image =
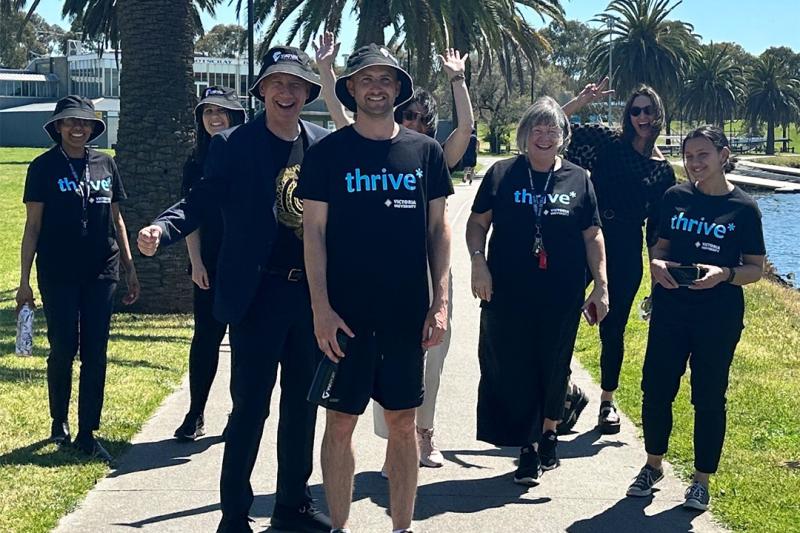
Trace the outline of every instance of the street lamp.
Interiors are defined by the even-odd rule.
[[[610,14],[606,16],[606,22],[608,30],[609,42],[609,67],[608,73],[609,83],[608,88],[611,89],[613,85],[613,76],[612,65],[613,47],[612,32],[616,19]],[[609,91],[608,98],[608,126],[612,127],[612,93]]]
[[[254,79],[254,6],[253,0],[248,0],[247,6],[248,14],[248,85],[247,89],[253,85]],[[252,118],[254,114],[253,97],[248,90],[248,96],[247,100],[248,104],[248,117]]]

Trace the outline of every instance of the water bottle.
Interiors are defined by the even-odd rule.
[[[327,408],[330,404],[339,401],[335,398],[331,398],[331,395],[335,380],[338,368],[338,364],[330,359],[324,354],[317,368],[307,396],[308,401],[322,407]],[[349,337],[340,330],[337,333],[336,338],[342,353],[346,353]]]
[[[31,356],[33,347],[34,308],[29,304],[25,303],[20,310],[17,319],[16,342],[16,354],[22,356]]]

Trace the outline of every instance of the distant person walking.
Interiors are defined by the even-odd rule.
[[[709,478],[718,468],[726,430],[726,394],[730,368],[744,324],[744,296],[741,286],[758,281],[762,275],[766,251],[758,206],[750,196],[728,181],[724,173],[733,169],[729,142],[717,126],[701,126],[687,135],[683,142],[683,158],[689,181],[668,189],[662,202],[657,244],[652,254],[651,269],[656,283],[653,289],[651,318],[641,386],[643,393],[642,418],[647,462],[627,491],[628,496],[650,496],[654,485],[663,478],[662,459],[667,450],[672,426],[672,406],[688,361],[691,369],[691,400],[694,407],[694,480],[686,492],[684,508],[706,510],[710,501]]]
[[[127,197],[116,164],[110,156],[86,146],[105,131],[105,123],[96,117],[93,102],[81,96],[71,95],[58,100],[54,113],[43,127],[56,145],[32,161],[28,170],[23,199],[26,205],[27,214],[22,243],[20,285],[16,295],[18,310],[23,304],[35,305],[30,280],[31,268],[35,255],[38,286],[42,296],[50,350],[47,362],[47,376],[51,425],[50,440],[60,445],[69,444],[71,438],[68,415],[72,385],[72,366],[76,355],[80,353],[80,369],[78,411],[78,432],[72,445],[82,453],[112,463],[112,457],[96,439],[94,433],[99,428],[103,403],[107,361],[107,348],[114,293],[120,276],[119,265],[121,260],[128,289],[122,303],[130,304],[137,300],[140,288],[119,203]]]
[[[628,98],[622,113],[622,127],[620,131],[598,124],[572,124],[572,139],[567,149],[566,159],[590,171],[597,199],[605,240],[610,307],[608,316],[600,325],[601,353],[600,357],[602,394],[597,426],[602,433],[617,433],[620,428],[620,419],[613,396],[617,388],[624,354],[624,335],[630,311],[642,277],[642,226],[646,223],[646,244],[650,252],[656,241],[661,199],[665,191],[675,183],[674,171],[655,145],[666,116],[661,99],[654,89],[643,85],[636,89]],[[558,431],[563,434],[574,426],[589,398],[575,385],[568,386],[567,405]],[[585,105],[607,95],[610,91],[604,91],[609,80],[605,79],[598,84],[588,84],[578,96],[562,107],[568,117]]]
[[[471,186],[475,173],[475,168],[477,164],[477,155],[479,147],[479,143],[476,131],[477,130],[473,129],[470,138],[469,143],[462,159],[463,173],[462,183],[463,182]]]

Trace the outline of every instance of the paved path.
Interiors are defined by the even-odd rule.
[[[559,449],[563,466],[545,474],[541,486],[529,489],[515,485],[511,480],[517,449],[499,449],[475,441],[475,413],[478,366],[476,357],[478,308],[469,291],[469,261],[463,238],[465,223],[477,184],[459,186],[449,209],[454,228],[453,269],[456,274],[454,336],[439,397],[437,434],[448,463],[441,469],[421,469],[415,520],[416,530],[428,533],[467,531],[515,532],[626,533],[719,532],[709,514],[699,515],[681,509],[683,486],[670,475],[662,484],[655,498],[625,499],[624,490],[643,462],[644,453],[635,428],[625,418],[621,434],[606,438],[591,430],[600,390],[580,367],[575,366],[575,380],[589,392],[592,401],[573,434],[564,438]],[[223,447],[219,437],[229,409],[228,386],[229,357],[226,347],[206,415],[210,435],[192,444],[180,444],[170,439],[188,404],[187,383],[171,396],[137,436],[130,451],[120,459],[120,468],[98,483],[78,509],[62,520],[56,532],[213,532],[219,519],[218,478]],[[367,410],[356,431],[357,469],[352,524],[354,532],[388,532],[391,525],[387,512],[389,487],[377,474],[383,462],[384,442],[372,434],[371,409]],[[276,418],[269,417],[253,479],[256,496],[252,512],[255,532],[267,530],[274,499]],[[324,502],[319,465],[310,481],[315,497]],[[317,428],[316,461],[324,422],[320,415]],[[277,412],[277,391],[273,398],[273,412]]]

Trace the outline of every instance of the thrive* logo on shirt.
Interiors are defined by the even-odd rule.
[[[424,174],[422,170],[418,168],[412,173],[388,173],[386,168],[382,168],[380,174],[363,174],[359,168],[346,174],[345,178],[347,193],[353,193],[377,191],[416,191],[418,180],[423,178]]]

